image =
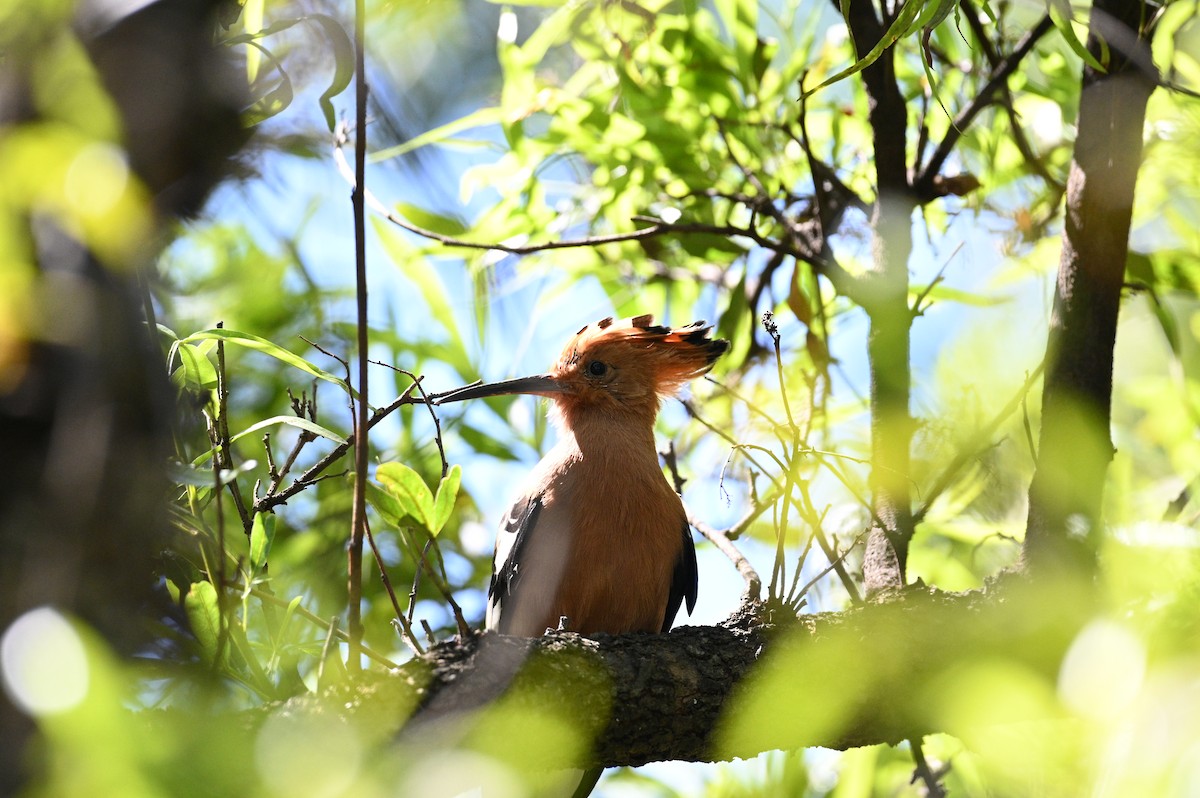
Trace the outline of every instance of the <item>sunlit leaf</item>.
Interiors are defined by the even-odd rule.
[[[369,155],[369,162],[374,163],[398,157],[425,146],[445,142],[458,133],[471,129],[498,124],[503,118],[502,109],[495,107],[484,107],[451,122],[415,136],[402,144],[380,150]]]
[[[380,464],[376,470],[376,478],[387,492],[397,501],[404,512],[412,517],[427,529],[432,529],[432,523],[434,498],[424,480],[417,472],[405,464],[397,462]]]
[[[461,465],[455,464],[449,470],[446,477],[441,480],[432,507],[429,530],[432,535],[436,536],[442,529],[450,517],[455,505],[461,481]]]
[[[215,328],[194,333],[181,340],[182,344],[205,340],[217,340],[259,351],[320,379],[336,384],[344,390],[349,391],[349,388],[344,380],[327,372],[301,357],[268,340],[252,334],[223,328]]]
[[[179,346],[176,352],[180,360],[181,366],[172,374],[172,380],[176,385],[194,390],[210,390],[217,387],[217,377],[216,368],[200,348],[192,345],[184,344]]]

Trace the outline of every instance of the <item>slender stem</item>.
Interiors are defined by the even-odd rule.
[[[292,603],[254,586],[248,589],[249,594],[262,601],[281,607],[287,608]],[[302,606],[297,605],[294,610],[295,614],[325,629],[329,629],[330,622],[324,619]],[[367,657],[390,669],[394,669],[400,666],[382,654],[362,644],[361,649],[363,654]],[[348,634],[339,628],[334,630],[333,634],[340,640],[348,642],[349,638]],[[243,588],[239,585],[235,585],[230,588],[240,593]]]
[[[225,360],[224,342],[218,338],[217,347],[217,358],[218,362],[217,375],[218,388],[217,392],[218,404],[216,423],[218,439],[214,445],[217,455],[214,459],[222,468],[232,471],[234,467],[228,421],[228,381]],[[236,480],[230,478],[228,485],[231,494],[245,533],[249,538],[252,519],[247,509]],[[219,329],[223,328],[224,324],[222,320],[215,325]]]
[[[351,533],[348,554],[348,621],[349,633],[348,668],[352,673],[361,670],[362,623],[361,618],[362,574],[362,556],[366,520],[365,505],[365,483],[367,467],[368,389],[367,293],[364,188],[365,184],[367,88],[365,74],[365,0],[355,0],[356,105],[355,180],[353,198],[356,274],[358,386],[357,409],[355,416],[355,474]]]

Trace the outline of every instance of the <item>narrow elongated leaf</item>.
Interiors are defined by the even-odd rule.
[[[349,392],[350,388],[344,380],[318,367],[309,361],[268,340],[252,334],[223,328],[215,328],[194,333],[181,340],[181,345],[204,340],[217,340],[262,352],[318,378],[335,384]]]
[[[485,107],[477,110],[465,116],[416,136],[404,143],[375,152],[368,156],[368,161],[374,163],[398,157],[422,147],[446,141],[456,134],[471,129],[500,123],[503,119],[503,110],[497,107]]]
[[[246,436],[265,428],[280,424],[291,426],[330,440],[340,445],[346,443],[346,439],[334,432],[309,420],[294,416],[280,415],[262,420],[231,436],[230,443],[234,442]],[[213,455],[213,450],[211,449],[191,461],[194,465],[198,465],[208,460]]]
[[[250,539],[250,563],[254,572],[260,571],[267,562],[275,534],[277,518],[273,513],[258,512],[254,517],[252,524]]]
[[[252,36],[256,35],[261,31],[264,18],[264,6],[265,0],[246,0],[242,7],[242,19],[243,27],[247,34]],[[246,53],[246,72],[248,82],[252,84],[256,81],[261,63],[261,52],[255,48],[250,48]]]
[[[806,97],[810,96],[821,89],[860,72],[870,66],[901,38],[911,32],[926,4],[921,0],[907,0],[896,19],[869,53],[844,70],[827,79],[813,89],[803,92]]]
[[[431,534],[435,536],[440,533],[452,513],[461,483],[461,467],[456,464],[449,469],[446,477],[441,480],[433,505],[429,530]]]
[[[444,235],[457,237],[467,232],[469,228],[465,223],[458,219],[426,210],[410,203],[398,202],[395,207],[398,212],[416,226]]]
[[[1049,0],[1049,13],[1051,20],[1060,34],[1071,49],[1077,55],[1087,64],[1099,72],[1107,72],[1106,68],[1087,48],[1084,42],[1080,40],[1074,29],[1073,20],[1073,14],[1069,0]],[[1104,59],[1107,62],[1107,45],[1101,41]]]
[[[449,297],[441,278],[429,259],[409,245],[398,231],[383,220],[376,218],[372,220],[388,255],[408,280],[416,286],[434,319],[447,331],[455,348],[463,350],[463,345]]]
[[[231,442],[267,427],[279,424],[287,425],[303,430],[335,442],[340,445],[346,443],[346,439],[334,432],[312,421],[295,416],[281,415],[259,421],[231,437]]]
[[[335,61],[335,70],[329,85],[318,99],[329,130],[334,131],[336,124],[336,115],[331,99],[346,89],[354,76],[356,59],[354,46],[345,30],[337,20],[327,14],[312,14],[306,18],[319,24],[329,41]]]

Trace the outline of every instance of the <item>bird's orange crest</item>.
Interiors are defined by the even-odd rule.
[[[634,369],[641,380],[651,383],[655,393],[664,396],[672,395],[685,383],[706,373],[729,346],[728,341],[709,338],[711,327],[703,320],[678,328],[653,324],[653,315],[642,315],[632,318],[616,320],[609,317],[583,327],[565,347],[555,371],[561,374],[581,368],[586,372],[594,361],[616,369]]]
[[[660,397],[671,396],[686,382],[704,374],[729,347],[728,341],[709,338],[711,327],[701,320],[677,329],[654,324],[651,315],[619,320],[608,318],[584,327],[570,340],[555,366],[546,374],[494,383],[473,385],[442,395],[437,402],[444,403],[488,396],[519,393],[550,397],[569,422],[595,413],[631,413],[653,423]]]

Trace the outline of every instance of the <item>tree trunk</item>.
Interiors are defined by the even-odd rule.
[[[1094,571],[1105,476],[1114,451],[1110,433],[1113,355],[1137,173],[1141,158],[1146,101],[1154,87],[1154,71],[1147,45],[1139,33],[1147,10],[1143,3],[1126,0],[1097,0],[1092,9],[1088,50],[1099,59],[1106,41],[1111,58],[1107,75],[1085,66],[1078,124],[1079,132],[1067,187],[1065,231],[1049,335],[1038,461],[1031,487],[1024,556],[1028,568],[1089,578]]]
[[[908,179],[907,158],[908,109],[897,83],[892,48],[861,72],[868,99],[875,157],[877,195],[872,223],[874,235],[871,272],[860,281],[855,296],[869,316],[868,351],[870,378],[871,444],[871,497],[872,523],[863,564],[863,576],[868,593],[904,584],[908,548],[913,532],[909,474],[913,424],[909,409],[911,380],[909,335],[912,316],[908,304],[908,260],[912,249],[911,218],[917,203]],[[855,0],[849,4],[847,19],[860,58],[882,39],[887,29],[870,0]]]

